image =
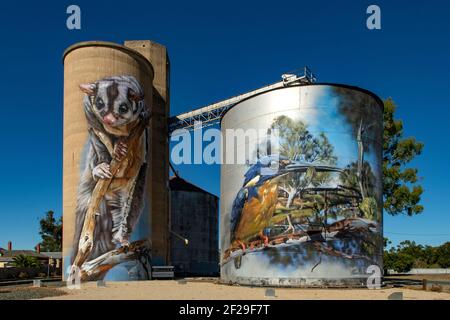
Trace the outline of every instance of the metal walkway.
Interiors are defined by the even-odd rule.
[[[313,83],[317,81],[315,76],[308,67],[304,67],[304,68],[283,74],[281,81],[268,85],[252,91],[235,96],[185,113],[180,114],[169,119],[169,134],[178,129],[194,130],[195,122],[202,122],[202,127],[214,125],[219,123],[221,118],[226,111],[234,105],[244,99],[259,93],[282,87],[285,87],[296,84],[304,84]]]

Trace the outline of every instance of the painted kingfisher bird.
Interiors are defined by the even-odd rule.
[[[237,248],[238,247],[245,251],[247,243],[252,239],[258,237],[263,240],[266,246],[268,243],[268,237],[264,235],[263,231],[268,225],[271,218],[274,214],[278,200],[278,184],[281,177],[297,169],[297,163],[285,157],[276,155],[269,155],[260,158],[256,164],[252,165],[246,173],[243,185],[239,191],[232,205],[230,230],[231,234],[231,247]]]

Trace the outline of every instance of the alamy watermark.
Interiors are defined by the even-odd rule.
[[[377,5],[371,5],[367,7],[366,14],[370,14],[367,19],[366,21],[366,25],[369,30],[380,30],[381,28],[381,10],[379,6]]]
[[[170,142],[174,144],[171,151],[170,156],[172,163],[176,165],[183,164],[245,164],[250,165],[256,163],[262,156],[272,156],[275,160],[278,156],[279,148],[279,134],[277,129],[257,129],[253,128],[241,129],[243,128],[221,130],[214,128],[208,128],[203,130],[202,122],[195,122],[193,132],[186,129],[177,129],[171,135]],[[272,165],[277,166],[276,161]],[[277,169],[275,166],[271,169]]]
[[[380,289],[381,287],[381,281],[382,273],[380,267],[376,265],[371,265],[367,268],[366,273],[371,275],[367,278],[366,285],[368,289]]]
[[[66,287],[69,289],[81,289],[81,272],[80,268],[75,265],[71,266],[68,266],[66,272],[67,275],[69,275],[66,281]]]
[[[69,14],[66,21],[66,27],[70,30],[80,30],[81,28],[81,10],[79,6],[77,5],[69,5],[66,10],[66,13]]]

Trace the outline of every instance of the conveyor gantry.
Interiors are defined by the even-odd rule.
[[[193,130],[195,122],[201,122],[201,126],[205,127],[217,124],[225,112],[235,104],[250,96],[277,88],[284,87],[296,84],[302,84],[313,83],[317,81],[315,76],[307,66],[303,68],[292,72],[286,73],[281,76],[282,80],[278,82],[271,84],[265,86],[252,91],[235,96],[197,109],[171,117],[169,120],[169,134],[178,129],[182,129]]]

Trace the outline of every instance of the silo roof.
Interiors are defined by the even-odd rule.
[[[196,192],[205,193],[213,196],[217,198],[219,197],[215,195],[193,184],[178,176],[171,176],[169,180],[169,186],[171,191],[185,191]]]

